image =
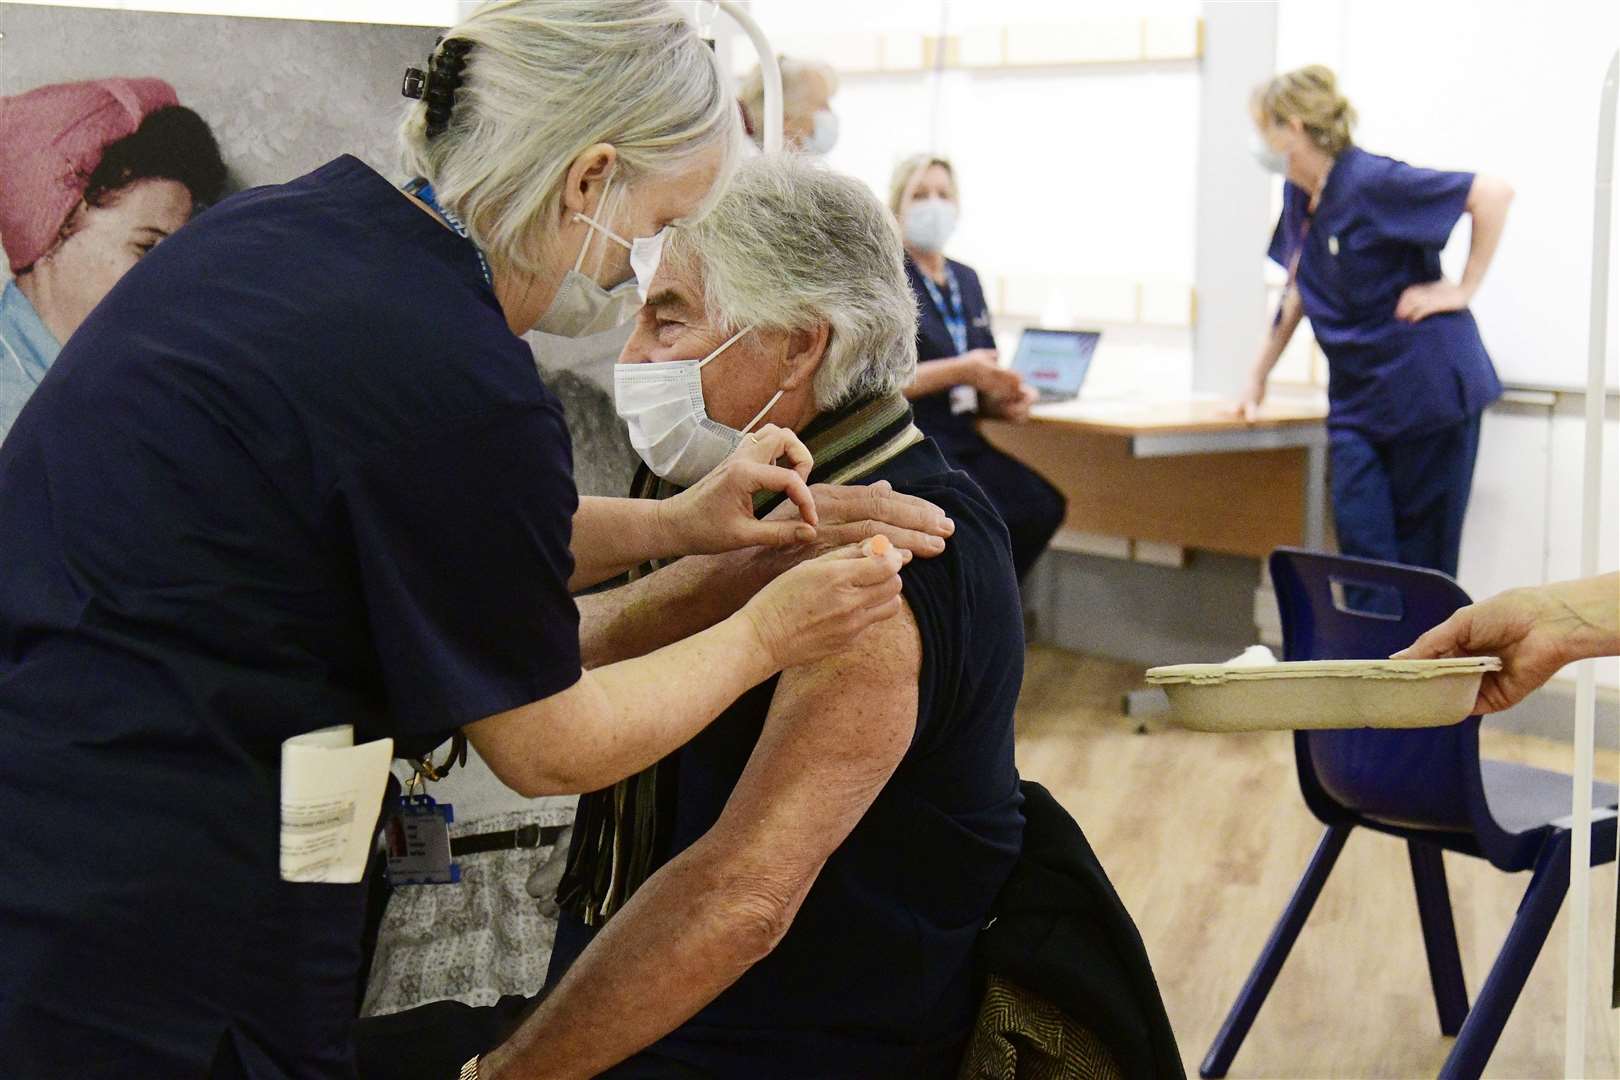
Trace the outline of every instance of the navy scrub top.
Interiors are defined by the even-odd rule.
[[[977,431],[977,412],[958,413],[953,410],[950,389],[912,400],[917,425],[950,456],[983,446],[983,440]],[[959,355],[941,311],[934,303],[925,283],[923,272],[907,254],[904,265],[918,306],[917,350],[919,363]],[[966,325],[968,350],[995,348],[990,316],[979,278],[972,268],[954,260],[946,259],[947,266],[958,282]],[[941,289],[942,297],[949,304],[949,289]]]
[[[283,739],[331,724],[354,724],[357,742],[391,734],[401,755],[425,752],[458,726],[563,691],[580,677],[576,609],[568,591],[571,518],[577,504],[563,414],[485,283],[476,252],[358,160],[346,156],[293,183],[249,191],[216,206],[143,259],[84,323],[42,381],[0,451],[0,819],[7,833],[0,884],[0,1040],[8,1076],[199,1076],[210,1068],[255,1077],[348,1077],[365,886],[281,883],[278,873],[278,762]]]
[[[915,618],[922,648],[916,729],[910,749],[875,801],[821,870],[780,944],[681,1027],[603,1077],[622,1079],[680,1076],[784,1080],[955,1077],[982,987],[973,976],[974,948],[987,916],[1022,847],[1022,797],[1014,761],[1013,720],[1023,669],[1022,617],[1005,526],[974,480],[949,465],[934,443],[924,441],[881,466],[860,482],[890,481],[896,490],[931,500],[958,524],[949,546],[939,558],[914,560],[901,574],[904,596]],[[718,820],[761,735],[778,681],[775,677],[748,692],[673,757],[675,790],[671,835],[660,866],[703,837]],[[582,953],[596,932],[566,911],[560,920],[548,982],[554,985]]]
[[[1394,308],[1407,286],[1441,279],[1440,254],[1463,211],[1475,174],[1425,169],[1349,147],[1337,157],[1314,214],[1308,212],[1309,194],[1290,182],[1285,184],[1283,210],[1267,254],[1287,270],[1297,260],[1296,283],[1311,327],[1329,362],[1329,426],[1356,430],[1373,442],[1387,442],[1429,434],[1476,416],[1501,395],[1502,388],[1469,309],[1432,315],[1415,324],[1395,320]]]

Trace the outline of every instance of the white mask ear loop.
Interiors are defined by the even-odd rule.
[[[577,211],[573,216],[573,220],[585,223],[589,226],[626,249],[630,249],[632,245],[609,228],[591,216]],[[588,236],[582,246],[574,268],[577,273],[581,270],[592,239]],[[598,209],[605,210],[609,202],[609,190],[612,186],[614,177],[611,172],[604,185],[604,193]],[[601,215],[607,217],[605,212]]]
[[[754,327],[749,326],[739,331],[713,351],[697,364],[699,371]],[[746,435],[770,412],[785,393],[785,389],[779,389],[760,412],[740,431]]]
[[[741,430],[745,435],[752,430],[770,412],[785,393],[785,389],[779,389],[775,395],[770,399],[762,410]]]
[[[696,365],[699,369],[711,362],[739,339],[753,327],[746,327],[740,330],[715,349]]]

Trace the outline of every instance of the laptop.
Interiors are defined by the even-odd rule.
[[[1077,398],[1092,362],[1101,334],[1094,331],[1038,329],[1030,328],[1022,332],[1012,366],[1037,393],[1041,402],[1069,401]]]

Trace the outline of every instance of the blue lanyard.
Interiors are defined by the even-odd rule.
[[[464,224],[457,215],[440,205],[430,183],[419,178],[406,185],[405,190],[422,201],[448,226],[458,235],[472,244],[480,265],[485,280],[493,289],[493,282],[491,272],[485,256],[476,243],[472,241]]]
[[[939,312],[952,339],[958,355],[966,354],[968,347],[968,329],[958,281],[947,263],[945,270],[946,280],[950,295],[949,305],[938,287],[928,274],[919,269],[919,273],[934,305]]]

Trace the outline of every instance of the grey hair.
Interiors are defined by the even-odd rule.
[[[399,133],[404,169],[431,182],[441,203],[460,215],[481,248],[524,270],[536,270],[542,261],[548,226],[558,212],[567,171],[580,154],[595,143],[610,143],[618,151],[615,189],[679,173],[690,161],[718,145],[726,148],[711,200],[715,200],[738,156],[742,138],[730,86],[713,53],[687,21],[665,0],[490,0],[445,35],[473,43],[446,130],[431,138],[426,134],[426,101],[408,106]]]
[[[827,352],[813,382],[817,406],[825,411],[857,399],[902,391],[914,379],[916,364],[916,302],[904,269],[902,244],[893,218],[865,185],[799,153],[761,155],[741,164],[711,215],[693,224],[671,230],[663,255],[674,271],[693,269],[702,274],[706,314],[718,326],[732,331],[748,327],[785,331],[806,330],[825,322],[831,327]]]

